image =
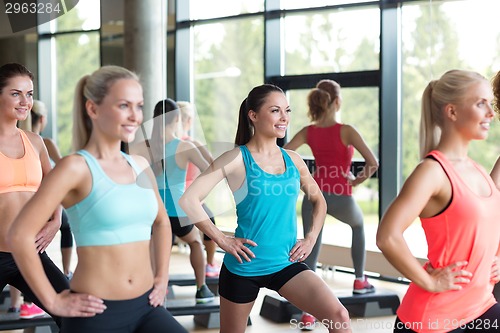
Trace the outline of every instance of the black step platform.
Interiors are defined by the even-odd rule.
[[[11,330],[15,330],[29,328],[35,328],[35,333],[42,333],[49,332],[54,333],[59,332],[59,329],[51,317],[47,315],[41,317],[29,319],[19,319],[19,313],[2,313],[0,316],[0,331]]]
[[[167,298],[171,299],[175,298],[174,290],[173,290],[172,286],[192,286],[196,285],[196,280],[194,274],[172,274],[169,276],[168,291]],[[218,289],[219,277],[205,277],[205,283],[214,294],[218,296]]]
[[[394,315],[400,304],[399,296],[391,291],[377,289],[375,293],[361,294],[353,294],[351,290],[347,291],[334,291],[336,295],[349,312],[350,317],[368,317],[387,316]],[[275,322],[282,323],[289,322],[293,315],[301,314],[301,310],[296,307],[285,299],[277,294],[273,294],[264,296],[263,304],[260,311],[260,315]]]
[[[194,322],[207,328],[220,328],[220,306],[219,297],[216,297],[212,302],[201,304],[197,304],[194,298],[192,299],[167,299],[166,306],[167,310],[174,316],[194,315]]]

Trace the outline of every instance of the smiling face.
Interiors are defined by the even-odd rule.
[[[287,127],[289,123],[291,110],[287,100],[284,94],[280,92],[271,92],[266,98],[259,110],[249,110],[249,117],[252,122],[255,129],[255,135],[259,134],[271,137],[282,138],[285,136]]]
[[[87,108],[90,118],[93,120],[95,128],[101,132],[106,136],[125,142],[130,142],[134,140],[136,132],[143,120],[143,93],[142,88],[139,82],[133,79],[119,79],[111,85],[107,94],[101,103],[98,105],[91,101],[88,101]]]
[[[464,134],[469,140],[481,140],[487,137],[490,126],[490,122],[493,120],[494,112],[492,108],[493,94],[491,86],[488,81],[484,80],[472,85],[467,91],[467,95],[464,98],[462,103],[451,106],[450,107],[454,108],[452,115],[455,116],[455,124],[460,132]]]
[[[33,82],[28,76],[20,75],[11,78],[7,81],[7,85],[1,89],[0,98],[0,114],[3,118],[21,121],[26,119],[33,105]]]

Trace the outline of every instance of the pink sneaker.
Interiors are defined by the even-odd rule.
[[[43,310],[33,303],[27,304],[29,303],[22,303],[20,307],[20,316],[19,314],[20,319],[30,319],[42,316],[46,315],[45,314],[44,310]]]
[[[208,264],[206,266],[206,277],[217,277],[219,276],[221,267],[215,264],[214,265]]]
[[[316,318],[310,314],[305,312],[303,312],[303,313],[300,320],[299,327],[301,330],[306,331],[310,331],[314,330],[316,321]]]
[[[355,279],[354,283],[353,292],[355,294],[363,294],[376,292],[374,286],[369,283],[366,277],[365,275],[362,281]]]

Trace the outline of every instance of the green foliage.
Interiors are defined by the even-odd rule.
[[[229,20],[225,22],[202,26],[196,29],[194,37],[195,62],[194,67],[195,76],[194,89],[194,102],[196,106],[205,138],[211,150],[218,150],[213,146],[222,143],[233,143],[236,132],[239,106],[252,87],[263,83],[263,70],[262,61],[264,42],[263,38],[264,34],[262,19],[246,18],[237,20]],[[204,41],[197,31],[212,28],[221,28],[224,34],[219,43],[214,43],[210,45],[203,45]],[[219,75],[231,67],[238,68],[242,73],[236,77]],[[196,79],[197,74],[204,75],[203,79]],[[213,78],[209,77],[208,73],[213,73]]]
[[[56,51],[55,60],[57,75],[56,99],[57,129],[57,143],[63,156],[71,152],[73,99],[76,85],[79,79],[84,75],[89,74],[98,68],[100,64],[99,41],[100,37],[98,32],[91,32],[85,33],[78,32],[60,35],[55,37]],[[76,8],[57,19],[57,26],[59,31],[70,30],[81,27],[84,21],[79,16],[78,8]]]
[[[71,152],[72,131],[73,117],[73,101],[75,88],[77,83],[82,76],[91,73],[99,67],[99,34],[95,32],[83,34],[81,33],[67,34],[56,37],[57,67],[57,121],[58,145],[62,155],[66,155]]]

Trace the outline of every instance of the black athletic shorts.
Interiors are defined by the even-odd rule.
[[[264,287],[279,292],[279,289],[300,272],[311,269],[305,264],[301,262],[299,263],[294,263],[275,273],[259,276],[241,276],[230,272],[223,263],[219,277],[219,295],[235,303],[248,303],[253,301],[257,298],[260,288]]]

